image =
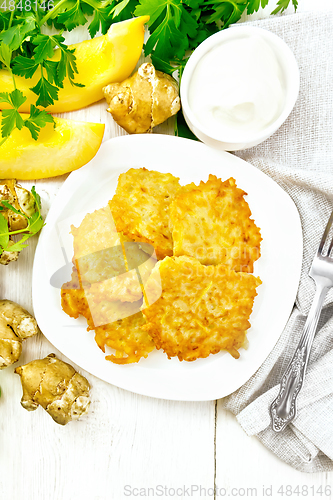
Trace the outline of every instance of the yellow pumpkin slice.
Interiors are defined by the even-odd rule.
[[[105,128],[104,124],[73,121],[60,118],[54,118],[56,125],[49,123],[41,130],[37,141],[33,140],[27,127],[21,130],[15,129],[9,137],[0,148],[0,178],[16,178],[26,180],[57,176],[79,168],[91,160],[97,152],[101,144]],[[27,116],[22,114],[22,118],[26,120]]]
[[[138,61],[142,51],[144,39],[144,25],[149,19],[148,15],[112,24],[106,35],[68,46],[75,51],[76,61],[78,72],[75,76],[75,82],[83,84],[83,88],[72,86],[68,79],[64,79],[64,87],[59,90],[58,99],[54,104],[47,107],[47,111],[56,113],[77,110],[104,98],[102,88],[109,83],[120,82],[127,78],[133,71]],[[20,108],[20,112],[30,112],[30,104],[35,104],[38,96],[29,89],[35,86],[40,78],[40,70],[37,70],[31,79],[15,76],[16,86],[27,96],[27,100]],[[7,70],[0,70],[0,86],[1,92],[10,92],[14,90],[12,78]],[[53,59],[60,60],[60,52],[58,48],[55,52]],[[9,105],[5,103],[0,103],[0,109],[8,109]]]

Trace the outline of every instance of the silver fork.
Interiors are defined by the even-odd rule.
[[[309,275],[315,282],[316,286],[316,293],[304,327],[300,341],[292,359],[289,364],[281,379],[279,392],[277,396],[270,406],[271,421],[273,430],[280,433],[295,418],[297,411],[296,400],[303,384],[311,348],[326,294],[329,289],[333,286],[333,258],[329,256],[333,248],[333,237],[330,242],[327,252],[323,253],[326,241],[333,223],[333,211],[328,222],[312,264]]]

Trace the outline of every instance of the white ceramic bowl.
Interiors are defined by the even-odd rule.
[[[192,54],[186,66],[182,77],[180,91],[183,113],[188,126],[197,137],[209,146],[228,151],[232,151],[244,149],[254,146],[262,142],[272,135],[284,122],[287,118],[292,110],[298,97],[300,77],[297,63],[294,54],[283,40],[271,32],[260,28],[248,26],[234,26],[213,35],[203,42]],[[281,68],[284,80],[285,92],[285,99],[284,104],[278,117],[271,123],[261,131],[246,135],[246,140],[240,136],[237,141],[233,138],[216,135],[211,134],[199,121],[190,107],[188,98],[192,75],[199,61],[212,49],[216,47],[223,42],[242,37],[254,35],[262,37],[274,52]]]

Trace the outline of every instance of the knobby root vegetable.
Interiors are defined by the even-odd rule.
[[[121,83],[116,83],[110,84],[103,89],[104,95],[109,106],[108,110],[111,114],[116,122],[129,133],[143,133],[151,131],[153,127],[160,124],[179,111],[180,107],[179,91],[177,82],[170,76],[161,72],[156,70],[152,64],[148,63],[143,63],[135,74]]]
[[[22,341],[38,333],[37,321],[24,309],[18,304],[8,300],[0,300],[0,370],[18,361],[22,350]]]
[[[32,361],[25,365],[15,369],[15,373],[20,374],[23,392],[21,404],[27,411],[34,411],[40,404],[53,419],[58,424],[65,425],[72,420],[76,420],[81,416],[87,413],[90,405],[89,392],[90,386],[87,380],[81,375],[70,365],[58,359],[55,354],[51,353],[45,358]]]
[[[0,205],[2,209],[0,213],[4,216],[7,221],[9,231],[16,231],[27,227],[27,220],[23,215],[17,214],[10,209],[3,206],[1,202],[5,201],[11,204],[16,209],[22,212],[29,217],[32,216],[36,209],[36,205],[35,200],[31,192],[17,184],[15,179],[8,179],[4,180],[0,180]],[[6,265],[13,261],[18,260],[19,252],[4,251],[0,256],[0,264]],[[12,238],[10,237],[11,246],[13,245]]]

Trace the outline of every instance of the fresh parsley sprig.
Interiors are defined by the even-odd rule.
[[[74,77],[77,72],[77,68],[73,49],[69,49],[64,43],[64,37],[60,35],[50,35],[38,34],[32,41],[34,47],[33,52],[33,56],[30,58],[26,56],[19,55],[14,58],[12,66],[12,70],[13,74],[22,76],[26,78],[31,78],[40,68],[40,78],[35,86],[30,89],[37,95],[36,105],[46,107],[54,103],[58,98],[59,88],[63,88],[63,82],[66,76],[67,76],[71,84],[78,87],[84,86],[74,81]],[[52,60],[55,47],[59,48],[61,56],[59,61]]]
[[[2,111],[2,116],[1,133],[3,138],[0,144],[1,146],[15,129],[21,130],[24,127],[28,128],[33,139],[37,140],[40,129],[46,125],[46,123],[54,123],[54,118],[45,111],[37,109],[33,104],[30,108],[30,113],[27,119],[23,119],[22,115],[18,111],[19,107],[26,101],[26,98],[20,90],[16,89],[10,93],[4,92],[0,94],[0,102],[6,102],[13,107]]]
[[[25,242],[31,237],[39,232],[45,224],[41,215],[41,200],[33,185],[31,192],[34,198],[36,206],[36,211],[29,217],[20,210],[18,210],[6,201],[2,200],[0,203],[0,256],[4,251],[13,252],[18,252],[28,246]],[[5,217],[1,213],[5,208],[11,210],[15,213],[20,215],[27,219],[27,227],[23,229],[12,231],[9,230],[8,223]],[[14,235],[18,235],[22,235],[19,241],[10,244],[11,240],[10,237]]]
[[[80,83],[74,81],[77,70],[75,52],[66,45],[62,33],[51,35],[42,34],[41,29],[51,16],[56,14],[65,2],[61,0],[56,3],[37,0],[33,1],[21,0],[19,2],[15,1],[15,8],[10,11],[0,11],[0,63],[12,76],[14,89],[11,93],[5,92],[0,93],[0,102],[6,103],[11,108],[2,111],[0,147],[15,129],[20,130],[24,127],[28,128],[33,139],[37,140],[41,129],[48,123],[54,123],[54,119],[44,110],[38,107],[46,108],[57,100],[59,89],[63,87],[64,80],[66,76],[72,85],[82,87]],[[30,88],[36,95],[36,102],[30,106],[30,113],[26,119],[18,112],[20,108],[28,98],[17,88],[14,75],[18,75],[30,80],[36,73],[40,75],[37,83]],[[60,51],[60,57],[58,61],[53,60],[54,51],[57,47]]]
[[[69,48],[64,42],[62,33],[87,24],[92,38],[100,31],[104,35],[112,24],[135,16],[150,15],[149,27],[150,35],[145,46],[145,55],[150,56],[156,68],[170,74],[178,70],[181,75],[190,54],[199,44],[212,34],[238,21],[244,13],[251,14],[268,5],[268,0],[10,0],[14,2],[14,9],[0,10],[0,65],[10,71],[14,82],[14,91],[8,94],[2,93],[0,99],[11,106],[10,113],[3,111],[1,124],[2,136],[1,145],[15,128],[27,127],[32,134],[33,138],[37,140],[40,129],[51,120],[45,111],[37,107],[47,108],[55,102],[66,77],[73,86],[80,86],[74,50]],[[31,89],[36,95],[36,101],[30,110],[29,118],[25,120],[19,116],[19,108],[26,101],[26,97],[16,89],[14,75],[19,75],[29,80],[38,72],[39,80]],[[272,14],[283,13],[291,3],[297,10],[298,0],[277,0],[277,5]],[[46,24],[59,32],[50,36],[42,31]],[[54,50],[60,48],[60,60],[53,60]]]
[[[54,3],[54,9],[47,14],[43,21],[47,18],[47,23],[59,29],[70,31],[76,27],[89,23],[88,29],[92,39],[99,30],[102,34],[106,34],[111,24],[128,19],[134,16],[134,10],[139,4],[139,0],[60,0]]]
[[[0,142],[0,146],[6,141],[12,132],[16,129],[21,130],[24,126],[29,130],[33,139],[37,140],[40,129],[46,125],[46,123],[54,123],[53,117],[43,110],[39,110],[32,104],[30,108],[30,113],[25,120],[18,111],[20,107],[27,99],[21,91],[17,89],[15,79],[10,64],[12,54],[12,50],[4,42],[0,42],[0,60],[12,76],[14,88],[13,92],[0,92],[0,103],[4,102],[10,105],[11,109],[6,109],[2,111],[1,131],[2,139]]]

